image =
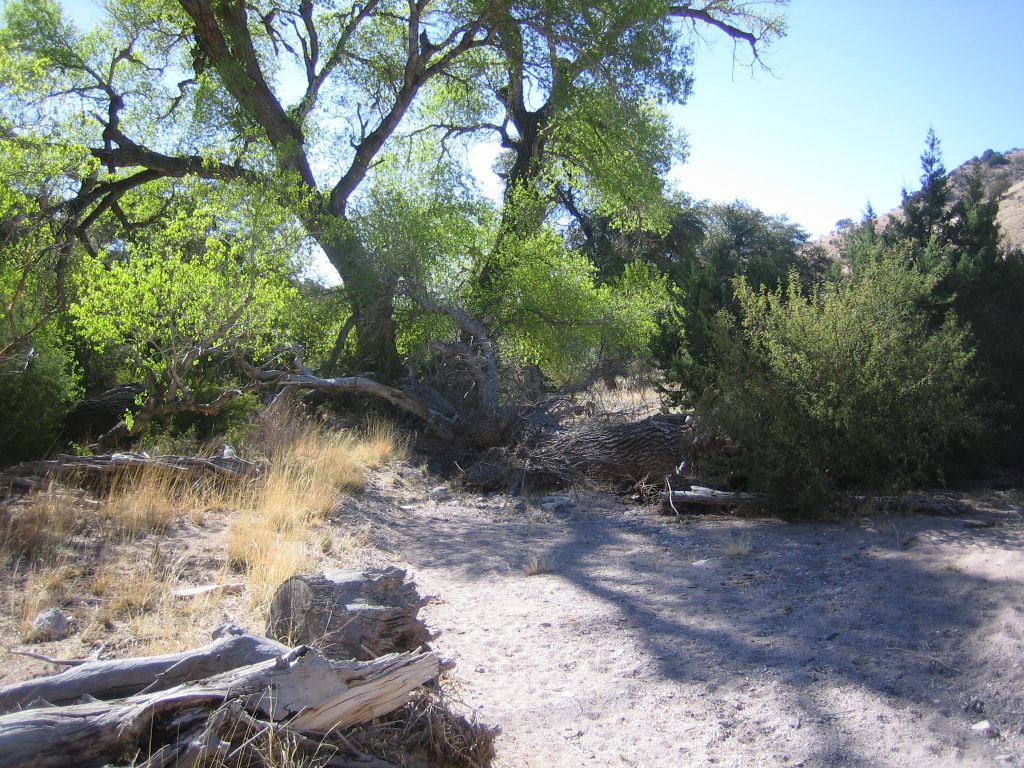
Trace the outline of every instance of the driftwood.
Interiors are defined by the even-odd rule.
[[[337,570],[321,574],[293,576],[280,586],[272,599],[267,626],[267,635],[290,644],[301,643],[314,645],[328,658],[370,659],[388,653],[413,650],[431,639],[431,634],[416,614],[425,602],[416,591],[415,584],[406,581],[404,570],[391,567],[381,571]]]
[[[115,453],[106,455],[88,456],[61,455],[51,460],[25,462],[11,467],[0,473],[0,488],[11,487],[27,490],[44,487],[53,479],[69,479],[102,483],[117,475],[153,470],[185,478],[201,474],[206,474],[225,479],[240,479],[257,475],[263,471],[263,466],[231,455],[210,457],[168,456],[151,457],[143,454],[129,453]]]
[[[0,688],[0,714],[37,706],[69,704],[85,696],[106,700],[128,696],[145,691],[157,691],[276,657],[288,651],[288,647],[269,639],[241,633],[241,630],[228,629],[225,635],[202,647],[184,652],[159,656],[84,662],[60,673]]]
[[[100,766],[119,761],[136,760],[139,754],[150,755],[145,766],[193,765],[202,760],[223,760],[242,749],[252,735],[252,723],[230,717],[234,711],[271,729],[282,725],[291,733],[317,736],[371,720],[403,705],[416,688],[438,676],[443,666],[433,652],[393,654],[370,661],[329,662],[308,646],[300,646],[270,660],[252,664],[163,691],[142,693],[110,702],[94,701],[66,706],[26,710],[0,716],[0,768],[46,768],[52,766]]]
[[[743,506],[748,506],[759,501],[764,501],[765,497],[756,494],[732,492],[697,486],[692,486],[688,489],[662,492],[663,512],[667,514],[680,513],[685,510],[691,512],[697,510],[720,509],[733,509]]]

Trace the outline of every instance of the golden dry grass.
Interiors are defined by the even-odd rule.
[[[384,421],[372,421],[360,431],[333,431],[288,408],[264,417],[253,453],[271,460],[270,468],[255,480],[230,486],[193,478],[188,483],[155,471],[117,479],[98,503],[60,490],[47,491],[0,507],[0,563],[6,572],[3,588],[10,631],[26,639],[34,616],[45,607],[66,607],[79,620],[81,642],[106,642],[114,631],[138,653],[167,652],[204,641],[204,634],[227,615],[241,623],[262,624],[262,614],[277,586],[296,572],[313,569],[329,555],[333,563],[351,562],[370,532],[329,533],[320,526],[342,495],[363,489],[369,470],[388,457],[403,457],[407,444],[395,427]],[[173,594],[184,577],[183,565],[199,537],[206,540],[202,567],[193,565],[187,581],[217,583],[246,581],[245,596],[233,599],[216,592],[184,601]],[[221,547],[210,557],[211,541]]]
[[[258,482],[249,487],[237,503],[239,511],[229,527],[227,549],[229,562],[247,574],[249,596],[253,607],[260,610],[268,604],[277,586],[317,557],[317,551],[310,544],[310,530],[323,521],[335,506],[339,494],[363,490],[368,471],[388,457],[404,453],[405,443],[394,426],[382,421],[375,421],[360,435],[330,431],[317,424],[307,423],[303,429],[292,433],[290,445],[279,443],[274,446],[271,468]],[[360,536],[357,532],[341,542],[332,539],[329,549],[335,560],[356,547]],[[318,546],[320,556],[325,554],[325,544]]]

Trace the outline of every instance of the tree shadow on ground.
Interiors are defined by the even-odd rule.
[[[992,510],[974,519],[993,523],[990,528],[967,528],[960,518],[878,517],[850,523],[796,524],[767,520],[676,521],[619,509],[591,511],[585,505],[563,504],[544,522],[510,514],[487,514],[462,522],[412,514],[390,519],[388,524],[400,536],[402,557],[426,567],[448,569],[475,580],[522,574],[532,563],[543,562],[548,575],[568,582],[612,607],[619,626],[639,646],[667,681],[705,682],[710,692],[732,690],[757,677],[792,706],[793,727],[820,728],[825,736],[816,754],[805,765],[869,765],[859,745],[831,726],[841,705],[842,692],[855,689],[916,720],[941,717],[973,720],[971,691],[984,686],[979,674],[986,661],[972,640],[980,627],[1016,601],[1020,583],[963,572],[951,554],[1018,551],[1024,536],[1020,513]],[[995,713],[1004,728],[1021,729],[1021,710]],[[1020,702],[1002,701],[1003,709]]]

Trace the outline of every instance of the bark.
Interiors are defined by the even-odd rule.
[[[466,481],[483,490],[506,490],[519,493],[525,486],[534,491],[562,487],[591,478],[636,484],[651,482],[658,484],[677,467],[692,444],[695,433],[692,423],[681,415],[657,415],[638,422],[613,424],[592,422],[566,429],[559,429],[541,408],[531,414],[524,414],[518,436],[518,446],[512,449],[498,447],[488,450],[466,469]]]
[[[47,705],[62,705],[69,704],[85,696],[106,700],[130,696],[145,691],[158,691],[279,656],[290,649],[274,641],[248,634],[227,634],[200,648],[179,653],[159,656],[86,662],[57,674],[0,688],[0,714]]]
[[[61,707],[28,710],[0,716],[0,768],[44,768],[73,765],[88,768],[155,752],[160,758],[158,765],[192,765],[202,759],[226,758],[232,743],[216,728],[208,732],[207,726],[225,704],[235,704],[268,725],[281,724],[297,734],[321,735],[371,720],[403,705],[416,688],[438,676],[442,665],[432,652],[388,655],[368,662],[329,662],[308,646],[299,646],[284,655],[160,692],[149,692],[110,702],[97,701]],[[209,736],[204,744],[196,738],[205,733]]]
[[[415,584],[406,581],[404,570],[391,567],[381,571],[337,570],[321,574],[293,576],[279,587],[271,601],[266,635],[291,644],[298,643],[314,645],[329,659],[369,659],[388,653],[414,650],[431,639],[431,634],[416,614],[425,602],[416,592]]]

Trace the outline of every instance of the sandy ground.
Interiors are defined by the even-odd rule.
[[[1024,521],[1019,496],[994,494],[972,500],[976,511],[970,518],[878,517],[836,524],[787,524],[779,521],[660,517],[652,508],[626,507],[612,496],[588,495],[528,500],[430,493],[429,482],[412,472],[345,504],[332,523],[344,527],[371,522],[382,535],[374,559],[406,566],[424,593],[438,598],[423,611],[429,625],[442,632],[434,646],[457,662],[453,695],[483,722],[501,727],[497,766],[954,766],[1024,765]],[[987,734],[971,728],[987,719]]]

